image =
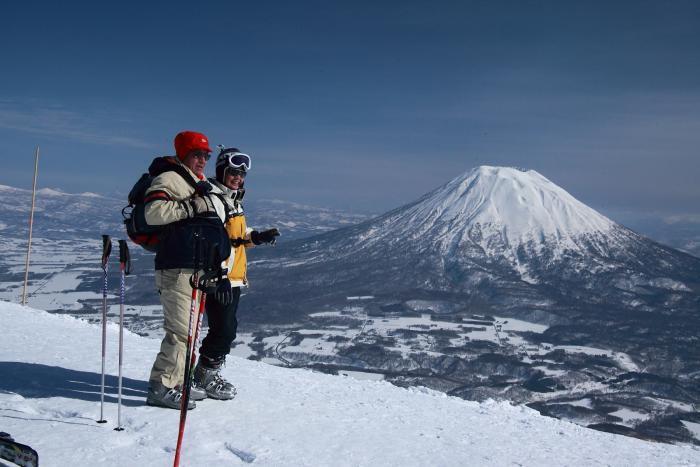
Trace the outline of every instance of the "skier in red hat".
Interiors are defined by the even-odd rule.
[[[180,408],[185,363],[192,296],[191,275],[194,267],[195,231],[206,237],[208,245],[220,245],[219,258],[229,258],[231,249],[224,223],[226,219],[226,207],[221,199],[211,193],[211,188],[204,175],[204,169],[211,153],[207,137],[201,133],[190,131],[183,131],[176,136],[174,142],[176,157],[171,162],[184,166],[185,170],[167,171],[155,177],[146,193],[145,218],[149,225],[166,227],[160,237],[155,259],[155,279],[163,309],[165,335],[150,374],[147,404],[176,409]],[[191,399],[188,408],[195,408],[195,402]]]

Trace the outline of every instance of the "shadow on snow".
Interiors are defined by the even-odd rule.
[[[15,362],[0,362],[0,392],[14,393],[26,398],[41,398],[60,397],[83,400],[90,402],[99,402],[101,389],[101,374],[33,363]],[[131,407],[144,405],[149,382],[122,377],[122,405]],[[118,376],[105,375],[105,402],[117,403]],[[138,400],[128,399],[135,396]]]

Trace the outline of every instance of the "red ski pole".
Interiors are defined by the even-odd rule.
[[[185,373],[182,391],[183,395],[181,401],[181,408],[179,429],[174,462],[174,467],[178,467],[180,457],[182,441],[184,436],[184,432],[190,395],[190,376],[192,337],[193,322],[195,318],[195,306],[197,289],[193,289],[193,296],[191,310],[191,317],[189,327],[187,349],[185,363]],[[205,302],[205,295],[202,293],[198,313],[201,313]]]
[[[190,365],[190,375],[189,380],[191,381],[193,377],[196,358],[196,352],[195,350],[198,346],[200,332],[205,311],[206,294],[203,290],[201,293],[200,303],[198,312],[197,323],[193,340],[193,350],[191,354]],[[189,395],[189,388],[188,390],[188,397]]]
[[[193,331],[195,327],[195,311],[197,299],[199,276],[200,255],[201,241],[199,232],[195,232],[194,236],[195,246],[194,271],[190,282],[192,286],[192,290],[187,345],[185,360],[185,368],[183,380],[180,419],[174,462],[173,466],[178,467],[180,459],[181,449],[189,402],[190,394],[190,373],[191,361],[193,350]],[[197,314],[201,314],[204,307],[206,296],[202,293]]]

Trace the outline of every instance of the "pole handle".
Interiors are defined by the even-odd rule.
[[[102,237],[103,242],[102,255],[102,268],[105,269],[111,253],[112,247],[112,243],[109,235],[103,234]]]
[[[131,271],[131,264],[130,255],[127,242],[126,240],[118,240],[119,245],[120,263],[125,275],[129,275]]]

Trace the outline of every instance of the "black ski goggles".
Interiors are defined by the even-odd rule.
[[[249,155],[243,153],[235,152],[227,155],[228,167],[233,169],[237,169],[245,172],[251,169],[251,159]]]

